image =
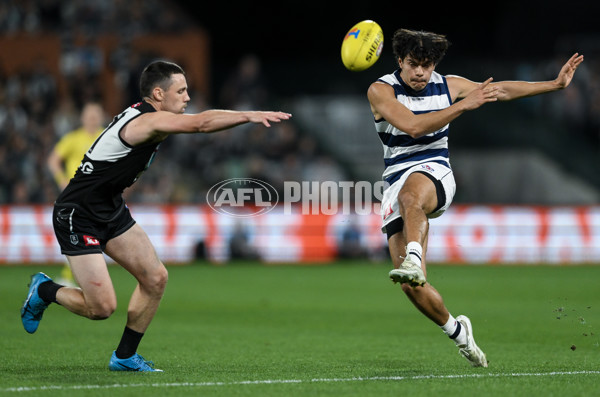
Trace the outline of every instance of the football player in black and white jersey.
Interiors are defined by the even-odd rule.
[[[140,79],[141,102],[128,108],[116,117],[89,149],[75,175],[56,201],[53,216],[53,226],[63,254],[67,257],[79,289],[58,285],[42,272],[32,277],[28,295],[21,309],[22,322],[27,332],[36,332],[45,309],[52,303],[57,303],[74,313],[95,320],[106,319],[113,313],[117,305],[115,293],[103,254],[107,255],[133,275],[139,281],[129,302],[126,326],[121,339],[109,362],[109,369],[116,371],[160,371],[136,352],[140,341],[156,312],[167,282],[167,271],[143,229],[135,223],[122,197],[123,191],[135,182],[152,161],[161,142],[173,134],[186,133],[208,133],[227,129],[246,123],[261,123],[270,128],[271,123],[289,119],[291,114],[282,112],[254,111],[209,110],[196,114],[183,114],[190,99],[184,71],[176,64],[164,61],[156,61],[145,67]]]

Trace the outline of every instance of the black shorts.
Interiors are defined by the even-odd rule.
[[[108,222],[103,222],[95,219],[76,206],[71,206],[64,204],[55,204],[53,212],[53,225],[54,231],[61,249],[62,254],[74,256],[97,253],[102,253],[106,247],[106,243],[111,239],[120,235],[131,228],[135,223],[127,207],[124,207],[119,216]]]

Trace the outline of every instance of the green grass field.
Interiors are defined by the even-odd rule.
[[[114,373],[107,371],[108,358],[116,347],[124,326],[127,302],[135,282],[120,267],[110,266],[119,301],[117,312],[108,320],[94,322],[74,315],[55,304],[47,310],[37,332],[31,336],[22,329],[19,313],[30,275],[40,270],[55,276],[61,268],[44,266],[0,267],[0,395],[97,396],[393,396],[597,396],[600,392],[600,266],[429,266],[429,281],[440,291],[453,315],[466,314],[471,318],[477,342],[489,357],[490,368],[472,368],[440,329],[415,310],[398,287],[387,279],[390,263],[375,264],[350,262],[319,266],[270,266],[251,264],[169,266],[170,282],[158,313],[138,351],[166,372],[158,374]]]

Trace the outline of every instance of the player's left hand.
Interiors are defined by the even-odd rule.
[[[566,88],[570,83],[578,66],[583,62],[585,56],[575,53],[563,66],[560,71],[555,81],[560,88]]]
[[[261,123],[267,127],[269,127],[272,125],[268,122],[279,122],[283,120],[288,120],[292,115],[288,113],[277,111],[279,112],[267,111],[251,111],[246,113],[250,122],[255,123]]]

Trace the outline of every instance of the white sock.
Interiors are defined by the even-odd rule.
[[[406,251],[406,257],[413,261],[415,263],[420,267],[421,267],[422,263],[422,248],[421,244],[415,241],[412,241],[407,244]]]
[[[448,320],[445,325],[440,327],[446,335],[447,335],[458,345],[464,345],[467,343],[466,336],[466,331],[458,321],[450,314]]]

